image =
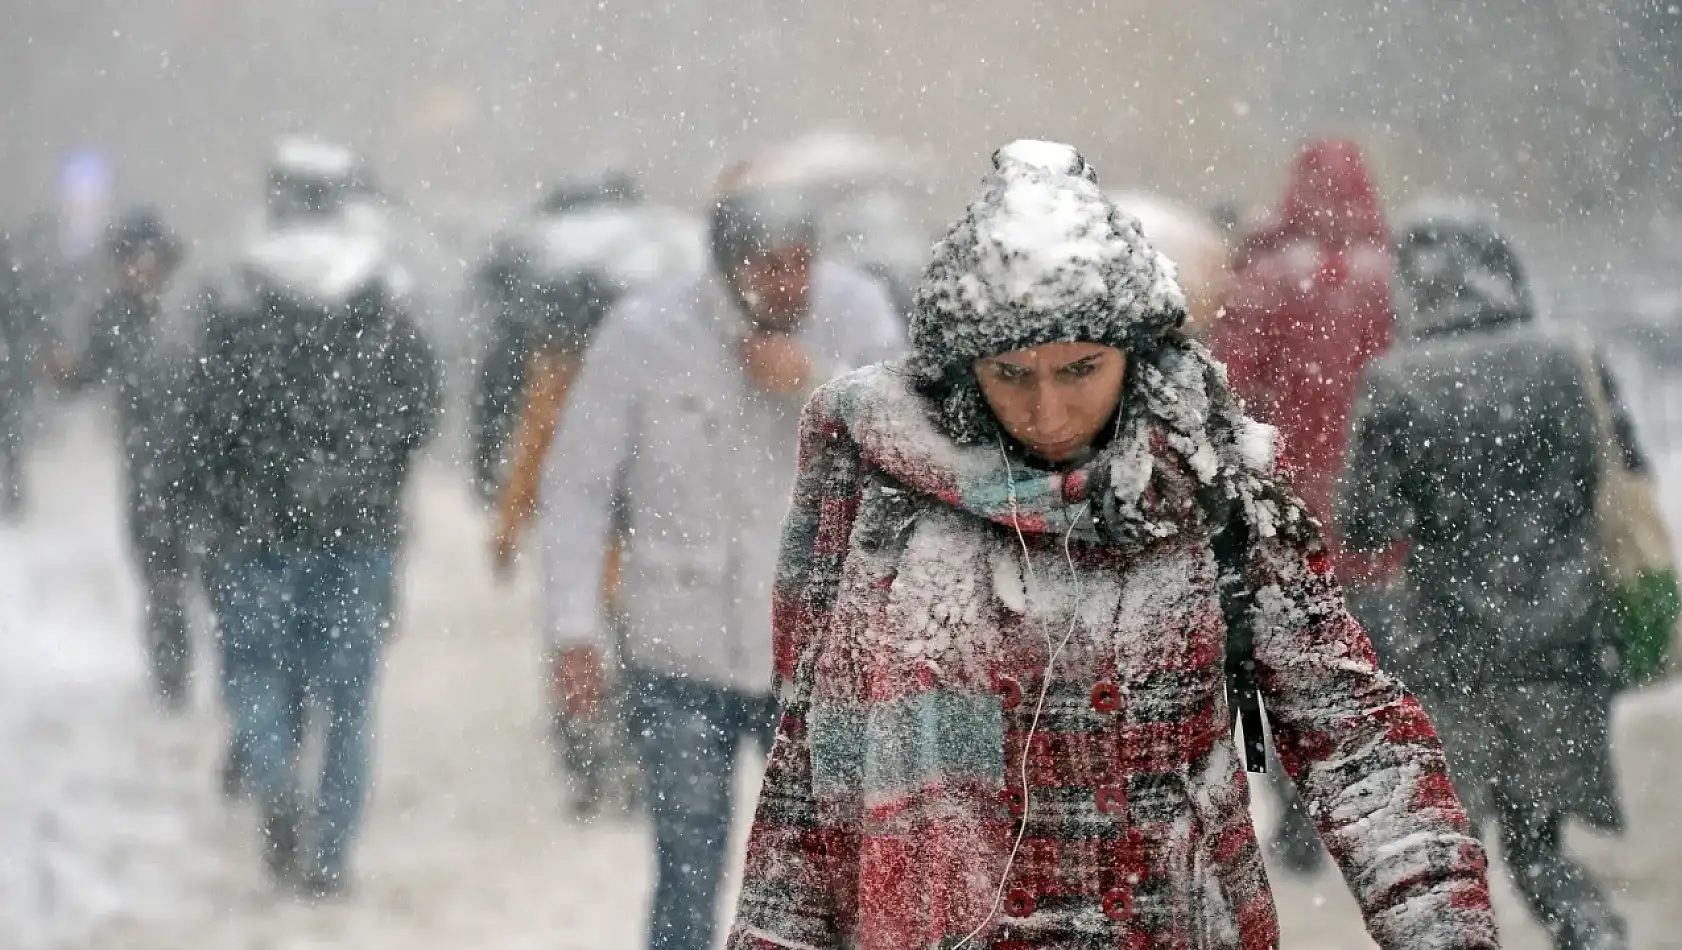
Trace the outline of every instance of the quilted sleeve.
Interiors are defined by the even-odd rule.
[[[1438,737],[1420,704],[1377,666],[1368,638],[1346,610],[1328,557],[1322,552],[1266,539],[1252,549],[1251,573],[1257,596],[1255,655],[1278,754],[1315,818],[1316,825],[1362,909],[1370,936],[1385,950],[1470,950],[1498,947],[1487,878],[1487,858],[1454,793]]]

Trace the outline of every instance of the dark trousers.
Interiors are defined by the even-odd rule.
[[[341,876],[358,829],[367,793],[374,691],[383,643],[381,624],[391,586],[392,555],[387,549],[321,550],[304,553],[251,553],[226,560],[217,571],[212,596],[225,644],[228,681],[224,686],[236,738],[248,757],[246,777],[265,817],[295,808],[309,790],[315,801],[312,835],[314,869],[329,876]],[[320,774],[312,783],[296,773],[307,703],[319,709],[324,746]]]
[[[1610,695],[1580,684],[1534,683],[1497,685],[1461,692],[1426,692],[1419,697],[1440,733],[1459,797],[1475,825],[1497,827],[1510,876],[1531,912],[1549,931],[1558,950],[1623,950],[1628,946],[1624,923],[1590,872],[1563,851],[1561,832],[1567,818],[1574,815],[1607,828],[1616,826],[1620,811],[1614,806],[1607,732]]]
[[[655,835],[656,881],[651,907],[648,944],[651,950],[711,950],[714,944],[719,889],[727,857],[732,807],[733,776],[741,742],[751,738],[767,753],[775,733],[776,697],[745,694],[683,678],[643,672],[631,675],[646,770],[646,800]]]
[[[0,405],[0,515],[9,519],[21,515],[23,506],[23,469],[25,416],[16,406]]]
[[[187,681],[191,667],[191,644],[187,616],[190,561],[178,511],[148,481],[135,463],[130,463],[125,472],[125,511],[131,551],[140,581],[143,604],[144,635],[154,688],[165,702],[173,704],[185,701]]]
[[[1497,785],[1492,796],[1504,856],[1513,882],[1533,914],[1547,928],[1558,950],[1627,950],[1626,927],[1588,871],[1563,851],[1561,837],[1565,816],[1527,802],[1515,801]]]

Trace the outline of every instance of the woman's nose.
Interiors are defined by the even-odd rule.
[[[1040,387],[1036,400],[1033,424],[1036,432],[1042,435],[1053,434],[1061,430],[1067,421],[1068,413],[1063,397],[1054,385],[1046,384]]]

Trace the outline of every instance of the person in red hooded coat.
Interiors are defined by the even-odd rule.
[[[1394,328],[1390,292],[1394,253],[1371,176],[1357,144],[1344,140],[1325,140],[1309,144],[1291,165],[1283,201],[1273,218],[1249,235],[1236,254],[1233,282],[1210,344],[1251,414],[1279,429],[1280,464],[1291,472],[1294,489],[1320,523],[1353,611],[1369,630],[1382,656],[1387,599],[1378,591],[1399,572],[1400,550],[1367,558],[1344,550],[1332,519],[1337,482],[1347,457],[1349,423],[1367,364],[1390,347]],[[1320,865],[1322,853],[1310,820],[1292,800],[1276,843],[1289,868],[1307,873]]]
[[[1293,164],[1282,204],[1274,219],[1246,239],[1235,263],[1235,279],[1213,341],[1214,353],[1227,365],[1230,381],[1255,415],[1280,429],[1283,460],[1294,470],[1294,486],[1323,526],[1329,526],[1336,481],[1346,457],[1348,422],[1366,364],[1391,345],[1393,322],[1390,294],[1393,255],[1373,184],[1357,145],[1333,139],[1309,145]],[[1365,580],[1369,565],[1352,565],[1345,553],[1338,564],[1345,580]]]

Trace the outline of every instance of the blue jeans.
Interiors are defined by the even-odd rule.
[[[650,918],[649,947],[653,950],[712,950],[714,939],[718,893],[729,843],[734,768],[741,740],[752,737],[767,752],[774,734],[777,709],[775,696],[752,696],[686,679],[632,671],[634,726],[640,734],[645,765],[647,806],[653,825],[656,855],[656,879]]]
[[[382,625],[392,588],[393,558],[389,550],[318,550],[305,553],[249,553],[225,561],[216,571],[211,598],[224,639],[226,681],[224,687],[235,739],[248,757],[246,779],[266,816],[304,800],[297,768],[307,705],[314,704],[325,731],[312,835],[315,869],[334,877],[343,873],[346,851],[357,829],[364,802],[368,768],[373,690],[382,646]]]

